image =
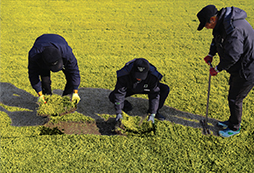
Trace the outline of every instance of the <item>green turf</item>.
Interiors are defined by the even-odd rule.
[[[64,96],[62,97],[56,94],[51,94],[53,95],[46,95],[45,98],[46,104],[44,103],[38,103],[39,105],[39,107],[37,111],[37,114],[41,116],[56,116],[63,115],[67,113],[73,112],[76,108],[77,107],[75,103],[72,102],[68,96]]]
[[[29,0],[1,0],[1,62],[0,81],[10,83],[23,90],[37,97],[35,92],[30,85],[28,78],[28,53],[37,37],[45,33],[53,33],[62,35],[72,48],[78,62],[81,74],[81,87],[103,88],[113,90],[116,80],[116,70],[120,69],[127,61],[141,57],[148,59],[164,76],[162,82],[166,83],[171,89],[170,93],[165,105],[193,114],[204,115],[205,111],[208,80],[208,66],[203,62],[203,57],[207,55],[212,37],[211,30],[197,31],[198,21],[196,15],[198,11],[206,5],[213,3],[219,8],[230,6],[234,6],[244,9],[248,15],[247,21],[254,27],[254,8],[253,0],[216,0],[212,1],[184,0],[163,1],[153,0],[142,1],[122,0],[112,0],[108,1],[100,0],[46,0],[33,1]],[[240,135],[225,139],[213,136],[203,136],[200,129],[166,122],[156,122],[156,134],[144,137],[139,135],[121,136],[71,135],[41,135],[42,126],[15,127],[10,125],[11,121],[7,114],[1,111],[0,115],[1,129],[1,172],[254,172],[254,155],[253,142],[254,134],[253,115],[254,91],[252,90],[244,101],[243,108],[242,128]],[[212,78],[211,87],[209,117],[216,119],[225,120],[229,117],[229,109],[227,104],[228,80],[229,76],[225,71]],[[65,83],[64,75],[60,72],[52,74],[52,89],[64,89]],[[11,112],[27,110],[22,108],[0,104],[4,108]],[[65,120],[58,119],[55,121],[76,120],[82,120],[82,115],[76,113],[78,118],[72,115],[67,115]],[[215,56],[213,65],[217,65],[219,56]]]

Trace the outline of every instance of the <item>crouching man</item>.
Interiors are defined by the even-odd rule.
[[[122,115],[122,109],[124,112],[128,112],[132,110],[132,105],[124,98],[131,96],[135,94],[147,94],[149,99],[149,103],[148,116],[149,116],[148,121],[152,121],[154,124],[154,118],[157,118],[159,120],[165,120],[165,117],[159,114],[159,109],[163,107],[165,101],[169,93],[170,88],[166,85],[159,82],[163,76],[157,71],[156,67],[149,63],[146,59],[142,58],[138,58],[128,62],[123,68],[117,71],[117,80],[115,88],[109,95],[109,99],[114,105],[116,112],[116,121],[121,123]]]

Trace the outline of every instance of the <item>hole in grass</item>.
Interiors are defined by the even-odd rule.
[[[67,135],[75,134],[79,135],[86,134],[92,134],[101,135],[98,128],[95,123],[83,122],[60,122],[56,123],[49,123],[45,124],[41,130],[41,135],[54,135],[69,134]]]
[[[122,129],[116,128],[115,118],[110,118],[105,121],[106,120],[98,120],[95,122],[81,122],[83,121],[77,122],[63,121],[55,123],[49,122],[47,124],[43,125],[41,130],[40,135],[60,135],[65,134],[69,135],[73,134],[80,135],[86,134],[103,135],[107,135],[109,136],[114,135],[135,136],[145,137],[149,136],[153,136],[155,133],[155,127],[153,126],[150,127],[150,123],[146,121],[140,124],[138,123],[134,123],[133,119],[135,119],[135,117],[129,117],[126,123],[124,120],[124,129]]]
[[[52,128],[53,129],[43,126],[41,130],[40,135],[58,135],[65,134],[63,132],[56,127]]]

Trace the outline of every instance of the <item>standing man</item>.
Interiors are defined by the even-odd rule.
[[[152,121],[154,124],[154,118],[161,120],[166,119],[158,112],[160,108],[162,108],[167,97],[169,92],[169,88],[167,85],[160,83],[161,78],[163,77],[156,69],[153,65],[149,63],[146,59],[142,58],[138,58],[128,62],[123,68],[117,71],[117,82],[114,91],[111,92],[109,96],[109,100],[114,104],[116,112],[116,121],[121,123],[122,115],[122,111],[127,112],[132,110],[132,106],[125,98],[135,94],[148,94],[149,102],[149,109],[148,111],[149,117],[148,121]]]
[[[220,136],[225,137],[229,137],[236,134],[240,133],[240,129],[242,113],[242,106],[243,100],[254,86],[254,31],[252,27],[245,19],[247,16],[246,12],[236,7],[232,7],[222,8],[219,12],[214,5],[208,5],[201,10],[197,15],[200,22],[197,30],[202,30],[204,27],[208,29],[213,29],[213,39],[210,48],[210,52],[204,59],[206,63],[212,62],[214,55],[218,53],[220,60],[219,64],[214,68],[209,69],[212,76],[216,76],[220,72],[225,69],[230,75],[229,85],[230,85],[228,97],[229,106],[230,110],[230,116],[228,120],[224,122],[218,122],[218,126],[223,127],[224,130],[219,131]]]
[[[72,50],[64,38],[58,35],[54,34],[44,34],[36,39],[34,44],[32,48],[29,52],[29,62],[28,67],[29,79],[31,84],[33,88],[38,94],[39,98],[38,97],[38,102],[46,103],[44,96],[46,94],[52,95],[51,86],[50,71],[55,72],[62,70],[65,75],[67,83],[66,82],[65,88],[63,92],[63,96],[65,95],[72,94],[72,101],[77,103],[81,100],[78,94],[78,89],[80,82],[80,75],[78,66],[77,61],[75,57],[72,52]]]

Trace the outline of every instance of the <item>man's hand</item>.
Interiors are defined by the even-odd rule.
[[[210,65],[209,62],[212,63],[213,57],[211,55],[207,55],[204,59],[207,64]]]
[[[79,93],[73,93],[72,98],[72,102],[75,102],[77,105],[81,99],[80,98],[78,94]]]
[[[216,76],[218,73],[218,71],[214,68],[210,68],[210,72],[211,76]]]
[[[44,95],[40,95],[37,101],[37,102],[46,104],[45,98]]]
[[[116,121],[121,121],[123,119],[122,114],[117,114],[116,119]]]
[[[148,120],[146,121],[152,121],[153,125],[154,123],[155,114],[150,114]]]
[[[118,134],[119,130],[119,128],[124,129],[124,127],[121,121],[122,120],[123,120],[122,114],[120,113],[116,115],[115,124],[115,130]]]

